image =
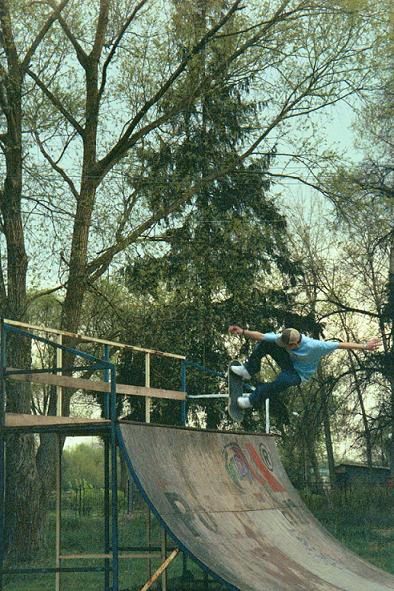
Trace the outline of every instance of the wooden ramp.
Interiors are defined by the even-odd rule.
[[[273,436],[201,431],[122,422],[118,427],[120,446],[130,471],[151,507],[180,548],[185,551],[213,576],[233,591],[383,591],[394,590],[394,577],[368,564],[346,549],[324,530],[305,506],[290,482],[280,460]]]

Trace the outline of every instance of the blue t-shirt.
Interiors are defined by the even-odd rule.
[[[320,360],[323,356],[327,355],[337,349],[340,343],[335,341],[324,341],[318,340],[302,335],[301,342],[298,348],[288,352],[294,367],[303,382],[310,379],[316,371]],[[270,333],[266,333],[263,340],[276,343],[277,339],[280,337],[280,333],[277,334],[272,332]]]

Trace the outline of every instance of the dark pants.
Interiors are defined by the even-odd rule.
[[[294,368],[293,364],[287,351],[274,343],[264,341],[260,341],[257,345],[244,365],[250,374],[252,375],[260,371],[261,359],[268,354],[279,366],[281,370],[273,382],[262,383],[258,383],[256,389],[250,396],[250,401],[253,407],[259,406],[264,400],[274,394],[278,394],[292,386],[298,385],[302,382],[300,377]]]

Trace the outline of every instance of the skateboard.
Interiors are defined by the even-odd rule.
[[[228,392],[229,396],[227,409],[230,416],[233,420],[237,422],[241,422],[243,418],[244,411],[238,407],[237,402],[238,397],[242,396],[243,390],[243,379],[235,374],[230,369],[232,365],[242,365],[239,361],[234,360],[229,363],[228,370]]]

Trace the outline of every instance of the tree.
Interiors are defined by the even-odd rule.
[[[253,92],[260,94],[270,108],[262,110],[258,125],[237,146],[237,163],[245,162],[259,150],[270,155],[291,122],[308,118],[311,113],[350,96],[366,85],[368,45],[364,44],[370,29],[369,19],[349,9],[347,4],[297,0],[251,5],[240,19],[241,0],[224,1],[219,12],[217,2],[206,2],[206,29],[180,52],[174,50],[172,19],[173,9],[167,2],[142,0],[131,6],[123,1],[91,0],[81,5],[70,0],[57,4],[52,0],[38,5],[10,0],[0,0],[0,14],[3,76],[0,103],[5,131],[2,137],[6,172],[1,201],[2,231],[7,253],[0,282],[2,312],[15,319],[28,318],[26,229],[37,241],[29,240],[29,253],[45,251],[44,264],[49,252],[52,270],[55,256],[59,267],[58,285],[43,286],[43,292],[63,288],[64,294],[60,327],[77,332],[81,319],[81,303],[89,289],[121,259],[125,250],[137,252],[140,241],[149,233],[158,232],[164,219],[179,227],[196,195],[235,168],[232,156],[212,165],[202,175],[179,178],[167,199],[150,199],[141,152],[148,147],[158,152],[162,141],[172,143],[161,131],[195,103],[229,85],[240,85],[253,73]],[[13,498],[15,510],[8,511],[10,537],[21,555],[28,556],[32,548],[39,545],[40,509],[46,508],[43,502],[24,507],[34,512],[36,526],[26,535],[26,523],[33,523],[33,516],[27,515],[18,523],[18,510],[26,496],[37,498],[37,486],[44,496],[52,481],[50,463],[53,441],[43,436],[36,460],[32,439],[23,438],[25,451],[14,445],[8,459],[11,472],[24,458],[27,477]],[[209,48],[216,49],[217,65],[197,78],[189,75]],[[9,410],[27,411],[31,395],[9,396]],[[22,358],[13,357],[15,365],[28,366],[30,353],[27,347]],[[37,215],[43,215],[44,231],[37,229]],[[63,413],[69,413],[70,397],[64,397]],[[235,42],[232,51],[221,51],[231,38]],[[42,265],[42,256],[37,256],[30,268]],[[49,403],[51,413],[56,405],[54,396]]]
[[[357,260],[356,268],[360,274],[362,283],[365,287],[364,298],[371,302],[371,308],[363,313],[367,318],[373,316],[377,319],[384,351],[380,358],[380,364],[378,368],[374,364],[370,369],[370,375],[380,372],[384,379],[380,387],[384,390],[388,385],[389,395],[382,398],[379,428],[389,433],[390,445],[390,472],[394,474],[394,307],[394,283],[393,279],[394,259],[394,234],[392,221],[394,212],[394,202],[392,153],[393,145],[391,130],[391,123],[393,111],[393,79],[391,65],[393,54],[392,39],[387,20],[383,20],[387,27],[381,32],[382,40],[377,49],[377,64],[375,90],[368,94],[358,117],[357,126],[358,135],[365,155],[362,161],[348,170],[339,169],[329,184],[343,224],[349,230],[353,244],[358,246],[357,258],[352,251],[352,261]],[[343,312],[349,311],[346,306],[342,306]]]
[[[304,211],[301,218],[296,217],[290,232],[299,239],[304,281],[304,290],[297,304],[305,306],[304,297],[313,310],[313,316],[321,329],[349,341],[363,341],[371,334],[380,333],[385,353],[368,357],[351,352],[347,354],[348,359],[342,366],[337,379],[330,386],[330,379],[319,379],[319,389],[322,393],[321,408],[324,423],[327,457],[330,468],[331,481],[334,482],[334,458],[331,434],[330,415],[342,412],[347,425],[345,432],[353,441],[353,447],[359,449],[369,468],[377,460],[385,462],[390,456],[384,449],[388,440],[391,446],[392,432],[390,407],[392,403],[391,387],[392,365],[390,349],[391,320],[387,276],[387,268],[390,264],[392,232],[391,228],[392,204],[385,199],[380,199],[383,195],[382,184],[379,195],[377,180],[361,166],[355,166],[351,171],[343,169],[325,186],[325,190],[335,204],[336,212],[318,211],[308,220]],[[318,222],[321,218],[328,224],[330,235],[328,240],[324,226]],[[374,184],[374,197],[368,192]],[[339,399],[343,394],[347,395],[341,403]],[[341,431],[337,429],[336,438],[340,437]],[[333,216],[337,212],[340,222]],[[357,396],[355,400],[348,394]]]

